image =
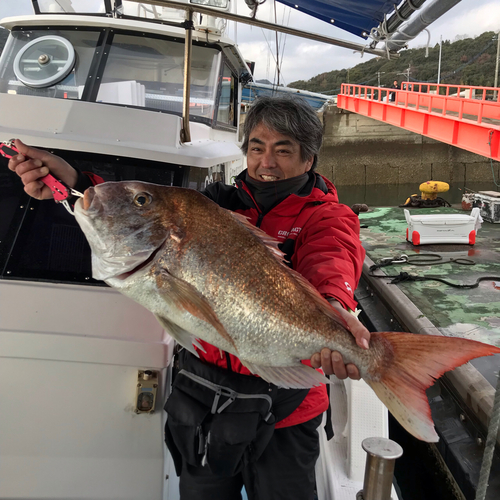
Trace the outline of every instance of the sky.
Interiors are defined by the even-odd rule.
[[[307,80],[321,73],[352,67],[373,57],[368,54],[362,55],[351,50],[293,36],[278,34],[278,44],[282,58],[280,83],[288,84],[298,80]],[[472,37],[477,36],[486,31],[500,32],[500,0],[460,0],[462,1],[428,27],[431,37],[429,46],[434,46],[440,39],[453,41],[457,36],[466,35]],[[246,60],[255,61],[255,80],[266,79],[272,82],[276,82],[276,36],[274,32],[241,24],[228,23],[226,35],[236,41],[239,48]],[[277,3],[277,23],[302,30],[363,44],[362,39],[322,21],[313,18]],[[33,13],[31,0],[0,0],[0,18]],[[274,7],[273,0],[268,0],[258,8],[257,19],[274,23]],[[424,32],[408,44],[410,49],[427,45],[428,34]],[[250,11],[243,0],[234,0],[237,6],[232,8],[240,15],[248,15]],[[100,0],[73,0],[74,4],[84,1],[89,4]]]

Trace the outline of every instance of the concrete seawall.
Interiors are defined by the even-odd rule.
[[[338,186],[406,185],[412,183],[419,184],[427,180],[440,180],[460,188],[467,187],[481,183],[491,183],[491,189],[495,189],[490,159],[469,152],[367,117],[339,109],[335,105],[331,105],[322,112],[325,135],[317,169],[322,174],[333,181]],[[497,183],[500,176],[500,163],[492,162]]]

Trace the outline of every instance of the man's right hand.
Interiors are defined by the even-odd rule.
[[[17,173],[23,182],[25,192],[32,197],[40,200],[53,198],[51,189],[42,182],[39,179],[50,173],[56,178],[70,187],[75,187],[78,179],[78,174],[76,170],[64,160],[57,156],[42,150],[25,145],[21,140],[15,139],[14,143],[20,154],[11,158],[8,164],[9,169]]]

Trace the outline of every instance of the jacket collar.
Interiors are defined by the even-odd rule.
[[[280,215],[292,215],[299,212],[306,203],[317,202],[338,202],[337,190],[331,181],[312,170],[309,174],[309,180],[301,190],[299,194],[293,194],[289,196],[270,211]],[[242,202],[250,208],[257,208],[255,203],[245,182],[246,169],[236,177],[236,186],[238,189],[238,194]]]

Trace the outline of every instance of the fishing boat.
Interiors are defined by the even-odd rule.
[[[389,1],[346,1],[342,7],[304,0],[289,5],[361,37],[358,43],[306,32],[232,13],[229,1],[217,0],[182,2],[173,0],[72,2],[68,0],[33,0],[34,15],[2,19],[1,25],[11,32],[0,59],[0,142],[19,136],[25,143],[54,152],[82,170],[94,172],[107,180],[137,180],[200,189],[214,181],[230,182],[245,166],[238,144],[243,87],[252,80],[251,71],[236,43],[223,34],[227,19],[382,56],[394,57],[407,39],[427,26],[410,16],[425,0],[403,1],[397,8]],[[176,500],[179,496],[177,476],[162,437],[166,417],[162,407],[169,395],[175,343],[149,312],[92,278],[88,246],[72,215],[56,203],[35,201],[24,193],[18,178],[5,167],[0,170],[0,375],[1,424],[0,498],[128,498]],[[321,455],[317,465],[318,500],[354,498],[363,486],[366,454],[361,445],[366,437],[390,437],[388,412],[363,382],[336,382],[332,389],[334,439],[321,433]],[[434,19],[458,2],[448,1],[429,9]],[[373,310],[358,293],[367,321],[375,322]],[[259,2],[250,2],[254,15]],[[400,494],[393,488],[392,499]]]

